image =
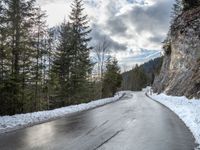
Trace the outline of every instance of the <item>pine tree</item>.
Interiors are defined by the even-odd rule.
[[[137,64],[132,73],[133,82],[132,87],[133,92],[134,91],[138,91],[142,90],[143,87],[147,86],[147,77],[145,73],[143,68],[138,66]]]
[[[5,69],[4,65],[5,55],[5,49],[4,47],[5,43],[4,45],[5,41],[5,29],[4,24],[5,26],[4,15],[4,11],[3,2],[0,2],[0,90],[3,83],[4,73],[4,67]]]
[[[83,15],[83,10],[84,10],[82,2],[82,0],[74,0],[73,4],[72,5],[72,11],[70,17],[70,24],[72,25],[73,35],[72,43],[73,45],[73,57],[72,59],[73,63],[71,75],[72,87],[71,88],[72,93],[75,97],[75,99],[79,99],[83,97],[86,93],[87,85],[88,81],[87,80],[88,76],[91,71],[91,65],[89,55],[92,48],[88,46],[91,39],[88,36],[91,31],[89,28],[88,23],[87,15]]]
[[[96,85],[88,80],[92,67],[89,56],[91,48],[89,45],[91,39],[89,36],[90,30],[88,25],[87,15],[83,15],[83,7],[82,0],[74,0],[72,6],[72,10],[69,23],[63,23],[60,28],[59,38],[55,40],[55,31],[48,33],[45,26],[45,13],[41,11],[41,9],[36,7],[35,0],[1,0],[0,3],[0,104],[0,115],[12,115],[18,113],[22,113],[58,107],[60,107],[74,103],[78,103],[92,98],[93,95],[89,94],[88,87],[91,92]]]
[[[7,41],[8,43],[6,53],[7,51],[7,68],[9,69],[9,73],[7,77],[7,79],[4,83],[5,85],[4,87],[5,101],[10,104],[10,108],[8,108],[9,114],[13,114],[23,112],[24,106],[24,98],[29,96],[25,96],[25,91],[22,89],[28,89],[24,87],[28,85],[24,82],[28,82],[28,73],[30,69],[30,65],[31,61],[30,56],[31,51],[30,50],[31,45],[30,36],[31,38],[30,30],[32,27],[33,22],[32,22],[34,14],[33,12],[34,8],[34,5],[35,1],[33,0],[25,1],[27,0],[5,0],[4,3],[6,9],[5,10],[5,14],[4,16],[6,21],[7,27],[6,25],[7,35]]]
[[[118,66],[118,62],[114,57],[113,59],[109,59],[106,65],[106,72],[104,76],[103,83],[103,97],[114,96],[114,95],[116,92],[118,88],[120,88],[122,80],[122,77],[120,73],[120,67]]]
[[[5,85],[6,70],[7,66],[6,68],[6,28],[5,26],[6,24],[4,16],[5,16],[5,10],[3,1],[1,1],[0,4],[0,104],[1,102],[0,109],[0,114],[3,114],[1,113],[7,110],[5,110],[6,106],[6,103],[4,99],[4,94],[3,90]]]
[[[38,7],[35,11],[34,26],[34,30],[35,28],[33,35],[34,35],[33,40],[33,47],[35,50],[34,56],[35,60],[35,62],[33,65],[33,74],[35,83],[35,87],[34,106],[34,110],[39,110],[41,109],[41,105],[42,91],[45,76],[44,75],[46,71],[45,72],[46,60],[45,54],[47,53],[46,50],[45,40],[46,36],[46,24],[45,20],[46,16],[45,12],[41,11],[40,7],[39,9]]]
[[[73,36],[72,28],[70,24],[64,21],[60,28],[59,45],[57,49],[56,57],[54,63],[52,70],[53,68],[53,72],[54,76],[53,79],[54,81],[56,77],[58,79],[57,90],[57,94],[56,92],[57,98],[55,98],[60,100],[56,103],[57,107],[67,105],[65,104],[69,104],[69,102],[65,101],[70,99],[70,93],[71,93],[70,89],[72,85],[71,84],[71,70],[74,64],[73,59],[73,55],[74,53],[72,45],[72,34]]]
[[[47,106],[48,111],[51,107],[51,97],[53,93],[53,92],[55,89],[55,85],[53,77],[53,68],[52,70],[53,65],[53,61],[55,56],[54,53],[56,51],[56,47],[55,44],[57,40],[55,38],[56,31],[55,28],[50,28],[49,30],[48,28],[47,35],[46,43],[47,57],[47,65],[46,63],[47,72],[48,76],[47,74],[46,92]]]

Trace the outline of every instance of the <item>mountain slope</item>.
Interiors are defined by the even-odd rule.
[[[139,66],[139,67],[137,66],[133,69],[129,71],[122,74],[123,81],[122,82],[122,90],[126,90],[139,91],[143,88],[147,86],[147,85],[151,85],[153,83],[154,77],[158,74],[159,74],[161,67],[163,59],[163,57],[160,57],[143,64],[144,65]]]

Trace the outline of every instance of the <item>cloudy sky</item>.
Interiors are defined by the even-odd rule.
[[[133,67],[136,63],[140,64],[147,61],[151,59],[159,56],[162,49],[162,44],[161,43],[165,38],[169,28],[169,24],[171,8],[174,0],[84,0],[85,7],[85,11],[88,15],[90,20],[90,24],[93,30],[91,34],[93,38],[93,44],[97,43],[98,41],[102,41],[104,38],[109,41],[111,46],[110,49],[112,50],[111,54],[116,57],[119,61],[120,65],[123,66],[123,69],[129,69]],[[72,0],[37,0],[42,9],[47,11],[48,19],[48,23],[50,27],[57,25],[62,22],[65,17],[66,21],[70,12],[70,7]]]

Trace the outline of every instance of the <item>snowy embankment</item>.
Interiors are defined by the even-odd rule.
[[[11,116],[1,116],[0,119],[0,133],[3,133],[26,127],[41,123],[42,123],[59,118],[73,113],[91,109],[100,106],[102,106],[109,103],[114,102],[120,99],[125,93],[126,92],[118,92],[114,97],[93,101],[89,103],[80,104],[78,105],[74,105],[57,109],[49,111],[45,111],[30,113],[17,115]]]
[[[193,134],[195,138],[197,143],[200,144],[200,99],[194,99],[190,100],[185,97],[168,96],[164,94],[160,94],[158,95],[154,93],[150,92],[147,94],[153,99],[157,101],[166,106],[178,115],[181,120],[183,120],[183,121]],[[199,149],[200,147],[200,146],[198,147]]]

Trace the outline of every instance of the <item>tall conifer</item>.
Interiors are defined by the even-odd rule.
[[[83,97],[81,96],[85,94],[85,90],[87,87],[87,82],[88,74],[90,73],[91,69],[91,65],[89,55],[92,48],[88,46],[91,39],[88,35],[91,31],[89,26],[88,25],[88,16],[83,14],[84,9],[82,0],[74,0],[73,4],[72,5],[72,11],[70,17],[70,24],[72,25],[73,33],[72,45],[73,53],[73,63],[71,76],[72,84],[72,89],[73,95],[77,95],[77,99]]]
[[[11,104],[9,109],[9,113],[12,114],[23,112],[24,104],[23,98],[29,96],[25,96],[25,91],[21,90],[26,88],[24,87],[28,85],[24,83],[28,81],[28,74],[30,67],[30,63],[31,59],[30,59],[32,51],[31,50],[31,43],[30,39],[31,35],[30,30],[32,27],[33,23],[32,21],[34,16],[34,12],[33,14],[35,0],[6,0],[4,4],[6,5],[5,15],[4,16],[6,21],[7,27],[7,42],[9,43],[7,46],[7,55],[9,60],[8,61],[9,75],[6,77],[9,78],[7,82],[3,82],[7,85],[3,87],[9,94],[10,95],[5,94],[7,95],[5,99]]]

